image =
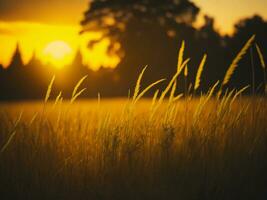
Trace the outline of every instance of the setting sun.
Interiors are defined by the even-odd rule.
[[[70,63],[72,59],[73,55],[73,50],[66,42],[62,41],[53,41],[46,46],[43,51],[43,55],[46,62],[50,63],[59,68]]]

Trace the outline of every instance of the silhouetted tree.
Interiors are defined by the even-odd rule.
[[[133,85],[137,75],[144,66],[148,64],[153,72],[148,74],[146,80],[154,80],[163,76],[168,76],[175,70],[178,44],[184,39],[183,35],[189,36],[194,34],[194,30],[191,26],[199,12],[199,8],[193,3],[187,0],[139,0],[131,1],[117,0],[113,1],[109,0],[106,1],[96,0],[91,2],[88,10],[85,14],[84,20],[82,22],[83,28],[83,32],[92,31],[99,31],[103,33],[102,38],[89,42],[89,47],[91,47],[102,39],[107,37],[112,41],[108,51],[113,54],[118,41],[122,46],[120,54],[124,55],[122,61],[116,69],[117,76],[124,87],[123,93],[127,92],[128,88]]]
[[[5,83],[6,84],[2,85],[2,90],[7,91],[1,97],[4,99],[15,99],[18,97],[23,95],[23,90],[22,83],[24,82],[23,79],[23,69],[24,65],[22,60],[21,51],[20,53],[19,43],[18,45],[17,43],[16,48],[12,57],[11,62],[8,67],[4,74],[3,79],[3,80]]]
[[[156,22],[168,30],[172,27],[176,27],[177,23],[183,23],[190,24],[195,21],[195,19],[199,11],[199,9],[195,4],[188,0],[132,0],[128,1],[120,0],[94,0],[89,3],[89,8],[84,17],[82,24],[84,27],[83,31],[100,31],[104,34],[102,38],[107,37],[111,39],[118,40],[122,37],[124,31],[127,31],[132,20],[133,21],[137,20],[142,27],[142,23],[147,23],[152,21]],[[91,45],[93,43],[99,41],[91,41]],[[138,29],[137,30],[137,34],[139,34]]]
[[[12,58],[11,61],[11,62],[8,67],[8,70],[11,71],[18,69],[22,66],[24,66],[22,59],[21,53],[20,51],[19,44],[17,44],[17,45]]]
[[[5,71],[3,67],[4,66],[0,64],[0,88],[2,88],[5,83],[4,81]]]
[[[0,74],[4,72],[4,69],[3,65],[0,64]]]
[[[42,64],[38,58],[37,60],[36,54],[34,51],[33,54],[30,60],[27,65],[29,67],[41,66]]]

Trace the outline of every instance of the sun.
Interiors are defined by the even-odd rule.
[[[49,43],[48,43],[44,49],[43,50],[43,54],[44,60],[48,63],[53,65],[58,68],[61,68],[66,65],[71,63],[73,56],[73,50],[68,43],[67,43],[63,41],[54,41]]]

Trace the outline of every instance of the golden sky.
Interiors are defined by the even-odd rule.
[[[64,41],[71,49],[70,55],[64,60],[62,64],[66,64],[72,60],[76,53],[78,48],[82,51],[84,65],[85,64],[92,66],[92,68],[96,69],[101,66],[116,66],[119,61],[117,56],[110,57],[105,53],[109,42],[108,40],[103,41],[92,50],[87,49],[88,40],[92,38],[97,38],[100,34],[92,33],[84,35],[79,35],[80,28],[79,23],[83,17],[83,13],[87,8],[88,4],[88,0],[48,0],[44,1],[34,0],[0,0],[0,63],[6,66],[8,65],[18,41],[24,63],[27,63],[31,58],[34,52],[39,59],[45,63],[50,62],[54,63],[45,55],[47,47],[52,43],[56,41]]]
[[[83,16],[83,12],[87,9],[89,0],[47,0],[43,1],[35,0],[0,0],[0,63],[7,67],[9,63],[17,42],[19,42],[24,62],[27,63],[35,51],[37,57],[44,62],[50,62],[44,54],[52,42],[59,41],[64,42],[70,47],[71,51],[64,63],[70,62],[75,55],[78,48],[81,49],[84,63],[90,65],[95,69],[101,66],[115,66],[119,61],[118,56],[108,57],[105,52],[108,45],[108,40],[104,41],[92,50],[88,50],[86,47],[88,39],[98,37],[98,34],[92,33],[82,36],[78,34],[80,30],[79,23]],[[262,15],[267,19],[267,5],[266,0],[193,0],[197,5],[201,7],[201,14],[206,13],[216,18],[216,27],[223,33],[231,33],[233,24],[239,19],[246,16],[250,16],[257,13]]]
[[[79,35],[80,27],[74,24],[57,24],[59,25],[31,22],[20,21],[10,22],[0,22],[0,61],[4,66],[8,65],[18,42],[24,63],[27,63],[31,58],[34,52],[36,57],[45,63],[51,61],[45,55],[47,47],[52,43],[56,41],[62,41],[66,43],[71,49],[70,55],[65,59],[62,64],[66,64],[70,63],[76,54],[78,48],[80,49],[83,56],[83,63],[89,65],[96,69],[100,66],[116,66],[119,61],[119,58],[115,56],[110,58],[105,52],[109,42],[108,40],[102,41],[100,45],[97,45],[94,49],[90,50],[87,48],[88,40],[99,37],[99,34],[94,33],[90,33],[83,35]]]
[[[233,29],[232,29],[237,20],[238,20],[245,17],[249,17],[253,15],[258,14],[264,17],[264,19],[267,19],[267,0],[193,0],[201,9],[201,13],[203,16],[203,12],[204,13],[214,17],[216,21],[216,28],[222,33],[231,33]]]

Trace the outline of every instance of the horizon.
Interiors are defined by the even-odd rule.
[[[71,52],[67,53],[68,58],[65,61],[65,57],[62,64],[61,61],[61,60],[55,60],[49,59],[45,61],[44,61],[39,57],[38,57],[36,53],[37,53],[35,49],[27,62],[24,62],[22,55],[22,51],[21,47],[19,43],[16,43],[16,45],[11,57],[10,61],[7,66],[0,64],[0,67],[3,67],[3,69],[8,69],[12,63],[13,60],[12,59],[18,51],[20,55],[23,62],[23,66],[15,66],[18,67],[23,67],[28,65],[31,61],[35,60],[40,61],[41,65],[44,66],[48,66],[53,67],[60,70],[67,66],[72,65],[76,58],[81,55],[81,60],[82,64],[86,67],[88,67],[83,61],[82,53],[82,49],[78,47],[77,48],[74,52],[71,48]],[[55,41],[51,43],[51,44],[56,43],[61,43],[61,42],[65,44],[65,42],[58,40],[60,41]],[[52,53],[50,52],[49,51],[47,55],[44,55],[48,57],[51,56],[55,56],[50,54]],[[47,50],[50,44],[49,44],[48,44],[46,48],[45,47],[44,52]],[[99,70],[97,69],[91,68],[87,68],[93,70]],[[55,51],[61,49],[57,49],[56,47]],[[114,68],[112,67],[106,67],[109,68]],[[59,63],[57,63],[57,61],[61,62]],[[100,66],[100,68],[102,67],[104,66]],[[62,53],[65,54],[65,52]]]
[[[121,60],[120,56],[115,54],[111,55],[106,53],[110,42],[108,39],[104,40],[93,49],[89,49],[87,45],[88,40],[99,38],[99,34],[93,32],[82,35],[78,35],[81,28],[79,24],[82,18],[82,14],[87,8],[89,4],[89,0],[71,1],[51,1],[48,3],[37,2],[30,0],[23,0],[18,3],[13,0],[8,1],[4,0],[0,0],[0,40],[1,44],[0,53],[0,64],[6,67],[10,64],[12,56],[15,50],[17,43],[19,43],[21,49],[22,57],[24,64],[28,63],[35,52],[37,58],[44,63],[51,62],[44,55],[44,49],[51,43],[55,41],[63,41],[72,49],[68,59],[70,63],[76,54],[78,47],[81,51],[84,64],[94,70],[98,69],[101,66],[115,68]],[[253,7],[249,6],[248,0],[240,4],[240,0],[233,1],[230,7],[226,1],[202,0],[193,0],[201,10],[200,14],[194,25],[196,27],[203,25],[203,15],[207,14],[215,19],[215,27],[222,35],[227,34],[231,34],[233,30],[233,24],[243,17],[247,17],[258,14],[267,19],[267,9],[263,0],[256,0]],[[224,15],[224,9],[228,6],[229,10],[235,9],[239,5],[238,10],[227,15]],[[65,61],[63,66],[65,65],[69,63]],[[68,12],[67,16],[64,14]]]

